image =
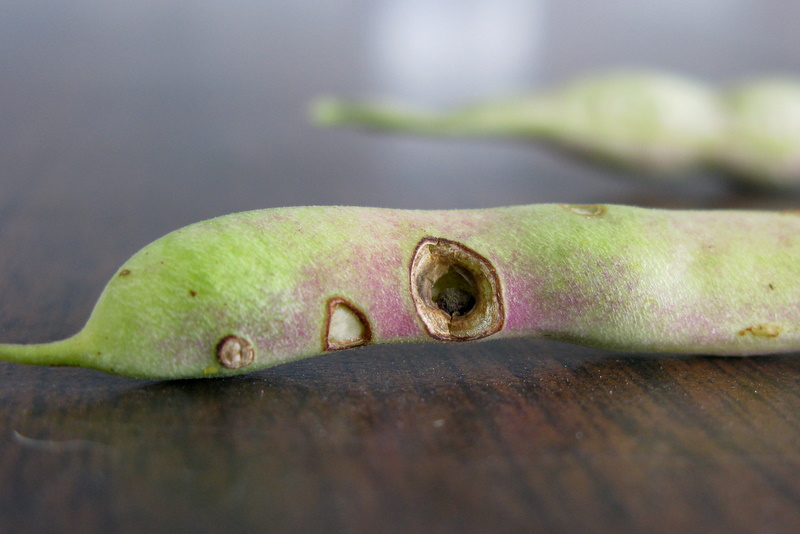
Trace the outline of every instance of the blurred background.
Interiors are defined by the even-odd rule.
[[[184,224],[235,211],[286,205],[343,204],[406,208],[464,208],[540,202],[602,202],[701,207],[748,204],[714,177],[700,173],[678,187],[640,183],[540,147],[522,143],[425,139],[316,128],[308,119],[308,104],[321,94],[362,98],[384,96],[444,108],[484,98],[523,92],[593,72],[622,67],[656,67],[721,85],[762,75],[800,72],[797,32],[800,22],[800,3],[746,0],[605,1],[597,2],[531,0],[246,0],[0,1],[0,167],[0,230],[7,253],[0,260],[0,272],[18,288],[3,301],[45,302],[25,320],[6,308],[7,339],[30,340],[30,332],[48,332],[52,338],[74,331],[83,319],[47,318],[47,303],[57,299],[88,312],[106,279],[121,262],[146,243]],[[86,262],[53,263],[59,248],[81,252]],[[53,287],[34,289],[32,280],[45,262]]]

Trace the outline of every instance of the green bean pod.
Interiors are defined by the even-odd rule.
[[[389,103],[351,103],[335,99],[321,99],[313,107],[313,116],[319,124],[357,126],[371,129],[437,136],[505,137],[543,141],[575,153],[635,169],[639,175],[674,180],[693,167],[712,167],[725,171],[737,181],[760,187],[796,187],[800,182],[800,81],[785,79],[765,79],[724,90],[718,90],[695,81],[663,73],[625,72],[585,78],[542,92],[473,105],[443,113],[437,113]]]
[[[53,343],[0,345],[1,360],[28,364],[84,366],[131,377],[176,378],[224,376],[243,373],[318,354],[376,343],[441,341],[452,342],[519,336],[544,336],[613,350],[726,355],[749,355],[800,350],[800,215],[794,212],[702,211],[669,211],[620,206],[547,204],[475,210],[420,211],[349,207],[302,207],[271,209],[233,214],[190,225],[151,243],[128,260],[109,281],[83,330],[71,338]]]

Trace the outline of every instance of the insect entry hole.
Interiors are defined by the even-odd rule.
[[[477,290],[473,276],[467,270],[455,265],[451,265],[446,272],[435,281],[431,288],[431,299],[439,309],[451,316],[465,316],[475,308]]]
[[[446,239],[430,237],[422,239],[415,250],[410,266],[410,284],[411,294],[418,316],[431,336],[444,341],[461,341],[485,337],[501,330],[504,320],[504,312],[500,284],[493,266],[489,260],[460,243]]]

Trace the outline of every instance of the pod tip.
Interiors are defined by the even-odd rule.
[[[310,107],[310,112],[311,120],[316,124],[323,126],[331,126],[339,124],[343,122],[345,117],[344,108],[345,107],[341,100],[331,97],[319,97],[313,101]]]

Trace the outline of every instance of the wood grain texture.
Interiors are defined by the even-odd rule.
[[[283,366],[236,379],[147,383],[114,378],[88,371],[2,366],[3,429],[0,498],[3,524],[11,531],[66,529],[136,531],[145,523],[166,530],[212,532],[224,527],[252,533],[264,527],[281,532],[574,532],[578,531],[719,532],[786,531],[800,519],[800,432],[799,359],[788,356],[751,359],[621,357],[544,341],[501,342],[461,345],[372,347]]]

